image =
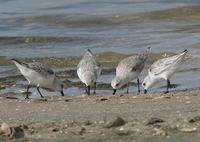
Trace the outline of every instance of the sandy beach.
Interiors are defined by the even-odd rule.
[[[14,134],[7,136],[1,135],[0,140],[9,140],[13,139],[17,141],[79,141],[87,142],[90,141],[99,141],[116,142],[126,141],[130,142],[137,141],[177,141],[199,141],[200,121],[200,104],[199,89],[195,89],[193,90],[175,91],[168,94],[159,93],[143,95],[145,94],[138,95],[134,94],[119,94],[114,96],[110,94],[104,95],[100,94],[88,96],[86,95],[71,97],[48,97],[45,99],[35,99],[25,100],[15,99],[5,94],[1,94],[0,109],[1,118],[0,120],[1,124],[4,122],[8,124],[10,128],[15,128]]]

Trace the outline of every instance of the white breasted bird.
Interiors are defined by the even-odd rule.
[[[138,77],[142,71],[145,65],[145,63],[148,57],[150,51],[150,47],[148,47],[143,54],[135,55],[128,57],[119,62],[119,63],[116,69],[116,75],[112,81],[111,80],[111,85],[113,89],[113,96],[116,92],[116,90],[127,84],[127,94],[129,91],[129,83],[133,80],[137,78],[138,94],[140,91],[140,86],[139,77]]]
[[[90,49],[88,49],[80,61],[77,67],[77,72],[78,76],[82,82],[86,85],[86,92],[89,96],[90,94],[90,87],[93,86],[94,86],[94,95],[96,92],[96,84],[97,80],[101,73],[101,67],[100,63],[96,60],[95,54],[94,56]]]
[[[28,92],[31,84],[32,85],[37,87],[37,90],[42,98],[44,98],[39,89],[40,87],[46,89],[53,91],[57,91],[61,92],[61,95],[64,96],[63,89],[63,85],[61,81],[57,78],[53,70],[42,64],[38,62],[26,63],[20,61],[15,59],[11,59],[11,60],[17,67],[20,71],[23,76],[28,80],[27,92],[26,99],[28,99]]]
[[[175,72],[179,69],[181,65],[184,61],[186,55],[188,51],[186,50],[183,51],[183,52],[177,55],[165,58],[160,59],[152,64],[150,68],[148,70],[148,75],[145,77],[143,82],[142,85],[144,89],[144,93],[147,93],[147,89],[148,89],[153,86],[157,83],[158,83],[163,80],[166,80],[167,82],[167,88],[165,93],[167,93],[169,92],[168,88],[169,89],[171,85],[170,84],[170,80],[169,80]]]

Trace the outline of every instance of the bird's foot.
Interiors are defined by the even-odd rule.
[[[164,94],[170,93],[169,92],[169,91],[165,91]]]

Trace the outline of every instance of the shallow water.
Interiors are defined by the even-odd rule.
[[[89,47],[94,53],[115,52],[126,54],[136,53],[141,52],[145,47],[152,46],[152,53],[169,52],[177,53],[187,49],[192,56],[198,57],[200,53],[199,43],[200,39],[200,32],[199,28],[200,22],[200,1],[196,0],[126,0],[122,1],[118,0],[100,1],[78,0],[70,1],[60,0],[56,1],[50,0],[43,1],[39,0],[31,0],[28,2],[25,0],[4,0],[0,2],[0,55],[6,60],[13,58],[27,58],[64,57],[64,58],[77,56],[80,57]],[[198,58],[194,61],[182,69],[187,71],[177,73],[172,79],[172,83],[178,85],[178,89],[193,88],[198,87],[200,70],[188,70],[188,68],[199,68]],[[1,62],[0,71],[0,77],[13,75],[16,70],[14,66],[8,62],[5,64]],[[85,91],[74,86],[66,90],[66,94],[73,94],[78,95]],[[109,74],[101,77],[99,82],[108,83],[112,80],[113,74]],[[11,91],[18,92],[20,88],[14,86],[0,92],[9,92]],[[163,87],[155,87],[151,91],[160,91],[164,89]],[[59,69],[55,68],[55,70],[65,70],[66,66],[59,66]],[[98,90],[98,92],[113,92],[110,90]],[[131,87],[129,91],[136,91],[136,87]],[[72,78],[71,81],[78,81],[78,78]],[[47,94],[53,95],[53,93],[43,92]],[[143,74],[141,78],[145,78]]]

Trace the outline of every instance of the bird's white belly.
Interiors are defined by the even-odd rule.
[[[129,73],[119,74],[119,78],[121,78],[121,83],[124,85],[128,83],[137,78],[139,74],[136,72],[127,72]]]
[[[29,69],[25,67],[24,67],[20,69],[21,72],[31,85],[38,85],[42,87],[48,88],[52,85],[53,81],[54,78],[50,76],[49,77],[43,76],[42,75],[38,73],[33,70]]]
[[[77,74],[81,81],[83,82],[83,77],[84,71],[83,73],[80,67],[77,71]]]
[[[175,73],[176,69],[174,68],[171,69],[162,73],[160,76],[161,77],[166,80],[170,78],[171,78],[171,76]]]
[[[164,80],[166,79],[161,75],[156,75],[158,76],[153,76],[149,77],[151,78],[151,85],[148,86],[151,87],[155,85]]]
[[[82,70],[80,67],[77,71],[78,76],[83,83],[88,84],[88,82],[89,82],[93,83],[89,85],[92,85],[95,81],[96,83],[97,78],[98,77],[94,75],[99,73],[97,72],[93,72]],[[88,78],[89,73],[90,75]]]
[[[164,72],[158,75],[154,75],[150,76],[151,78],[151,83],[152,81],[151,86],[155,85],[164,80],[166,80],[170,78],[175,72],[177,70],[173,69],[171,69],[169,70]]]
[[[131,73],[127,73],[125,79],[126,80],[128,81],[126,82],[130,82],[138,77],[139,74],[136,72],[129,72]]]

